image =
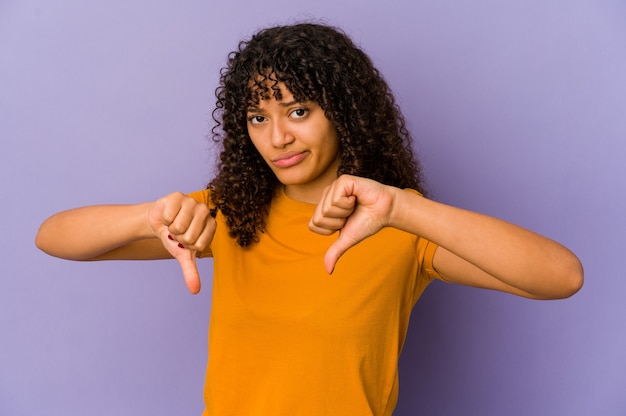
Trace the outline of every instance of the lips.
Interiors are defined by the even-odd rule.
[[[272,160],[272,163],[278,167],[283,168],[288,168],[296,165],[304,159],[306,155],[306,151],[301,152],[290,152],[284,153]]]

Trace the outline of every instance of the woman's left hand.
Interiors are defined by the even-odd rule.
[[[342,175],[329,186],[325,190],[312,218],[309,223],[309,228],[316,233],[328,236],[340,230],[338,238],[329,248],[324,258],[324,266],[329,275],[333,271],[337,261],[348,249],[387,226],[393,209],[393,203],[397,188],[390,187],[369,179],[347,175]]]

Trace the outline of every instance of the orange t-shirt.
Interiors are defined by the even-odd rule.
[[[307,226],[316,206],[290,199],[281,191],[272,203],[265,231],[259,235],[259,242],[243,249],[231,238],[221,213],[217,215],[217,229],[210,248],[202,255],[214,257],[214,274],[209,339],[209,356],[204,396],[206,405],[203,416],[250,415],[391,415],[397,401],[398,391],[397,364],[408,326],[411,309],[429,282],[437,275],[432,266],[432,259],[437,246],[414,235],[391,228],[386,228],[347,251],[339,260],[332,275],[328,275],[323,268],[323,255],[336,236],[324,236],[311,232]],[[190,195],[208,204],[208,190]]]

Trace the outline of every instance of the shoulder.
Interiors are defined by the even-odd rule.
[[[189,193],[186,195],[196,200],[197,202],[202,203],[208,206],[211,206],[212,204],[210,196],[210,191],[207,189],[203,189],[205,190],[201,190]]]
[[[403,188],[403,190],[420,196],[424,196],[425,195],[421,192],[417,190],[410,188]]]

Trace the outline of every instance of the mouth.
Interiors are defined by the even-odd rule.
[[[282,168],[288,168],[296,165],[300,163],[305,157],[308,152],[304,151],[302,152],[288,152],[280,155],[272,160],[272,163],[276,166]]]

